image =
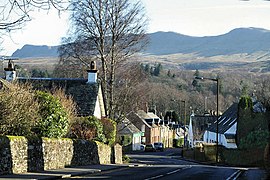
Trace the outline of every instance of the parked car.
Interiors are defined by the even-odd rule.
[[[155,142],[157,143],[154,143],[154,146],[156,150],[163,151],[164,150],[164,146],[163,143],[159,142]]]
[[[146,145],[144,150],[146,151],[144,152],[155,152],[156,150],[153,144],[148,144]]]

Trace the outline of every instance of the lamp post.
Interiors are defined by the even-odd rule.
[[[186,103],[183,99],[181,102],[183,102],[184,106],[184,147],[186,147]]]
[[[217,103],[217,107],[216,108],[217,114],[216,119],[217,117],[216,124],[216,163],[218,163],[218,132],[220,131],[218,131],[219,111],[219,78],[210,78],[200,77],[196,76],[195,79],[204,80],[208,80],[215,81],[217,83],[216,92],[217,90],[217,95],[216,99]]]

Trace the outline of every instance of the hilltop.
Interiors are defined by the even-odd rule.
[[[25,44],[21,49],[17,49],[12,55],[12,57],[20,58],[42,58],[53,57],[57,57],[58,55],[58,46],[54,46],[40,45],[33,45]]]
[[[225,34],[214,36],[197,37],[189,36],[173,32],[159,32],[148,34],[149,44],[147,48],[142,53],[142,57],[139,58],[142,63],[162,63],[167,68],[190,70],[200,69],[198,70],[225,71],[235,71],[258,72],[264,72],[262,73],[270,72],[270,31],[268,30],[257,28],[237,28]],[[15,51],[12,56],[20,59],[19,62],[26,58],[34,62],[34,59],[43,58],[55,59],[59,56],[57,50],[59,46],[46,46],[26,45]]]
[[[270,31],[268,30],[257,28],[239,28],[231,31],[225,34],[217,36],[213,36],[197,37],[189,36],[173,32],[159,32],[148,34],[149,41],[149,45],[143,53],[153,55],[165,55],[181,53],[182,54],[190,54],[192,53],[198,56],[210,57],[220,55],[229,55],[246,53],[251,54],[260,51],[270,51]],[[11,56],[21,58],[46,57],[57,57],[58,55],[57,50],[58,46],[47,46],[25,45],[20,49],[16,50]]]
[[[229,55],[246,53],[251,54],[260,51],[270,51],[270,31],[268,30],[257,28],[239,28],[231,31],[225,34],[217,36],[196,37],[183,35],[173,32],[160,32],[149,34],[150,42],[149,46],[146,51],[147,53],[155,55],[165,55],[178,53],[187,54],[193,53],[199,56],[209,57],[213,56],[222,55]]]

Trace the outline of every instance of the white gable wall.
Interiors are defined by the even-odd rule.
[[[141,150],[141,136],[135,135],[133,135],[133,137],[132,142],[133,140],[132,145],[132,150],[134,151]]]
[[[236,135],[237,125],[237,123],[233,123],[235,124],[229,129],[224,133],[226,134],[232,134]],[[226,147],[229,148],[237,148],[237,146],[235,142],[234,143],[232,142],[227,142],[227,143]]]
[[[213,132],[206,130],[203,136],[203,141],[209,143],[215,143],[216,141],[216,132]],[[218,134],[219,145],[220,144],[222,143],[223,144],[225,143],[222,141],[223,137],[222,139],[222,134]]]
[[[98,118],[98,119],[102,119],[101,118],[106,116],[105,111],[104,103],[102,93],[101,86],[99,86],[99,88],[97,98],[95,105],[94,116]]]
[[[226,147],[227,148],[237,148],[236,144],[234,143],[228,143],[226,138],[225,135],[226,134],[236,134],[237,123],[234,124],[234,125],[223,134],[218,134],[218,137],[219,145],[222,145]],[[203,141],[209,143],[216,143],[216,132],[206,131],[205,132],[203,137]]]
[[[99,119],[101,119],[102,115],[101,117],[101,110],[99,100],[99,98],[97,98],[95,105],[94,116]]]

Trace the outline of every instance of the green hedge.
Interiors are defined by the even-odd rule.
[[[36,132],[39,136],[46,137],[63,137],[67,134],[69,125],[69,122],[66,111],[65,111],[60,102],[59,99],[58,99],[49,93],[44,92],[40,91],[36,91],[36,96],[38,103],[39,101],[40,107],[39,112],[42,118],[41,119],[38,123],[36,127]]]
[[[236,166],[250,166],[263,167],[264,165],[264,150],[263,148],[259,149],[249,149],[245,150],[233,149],[222,149],[221,152],[223,155],[224,156],[223,163]]]

